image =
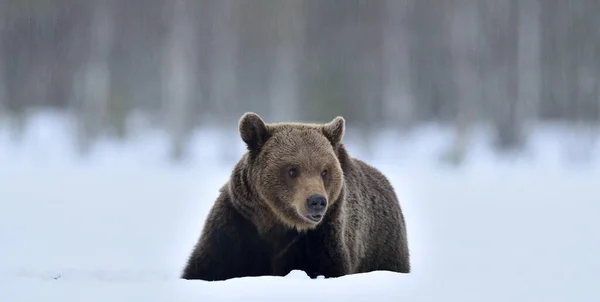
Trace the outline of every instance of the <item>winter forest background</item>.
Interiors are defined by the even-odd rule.
[[[598,239],[600,202],[600,0],[53,0],[0,0],[0,301],[150,301],[306,301],[307,295],[330,301],[553,301],[600,302],[600,243]],[[409,275],[378,272],[315,281],[296,271],[283,278],[268,277],[244,278],[218,283],[179,280],[180,272],[203,227],[205,217],[245,148],[237,132],[238,119],[246,111],[258,112],[267,122],[329,122],[337,115],[345,116],[347,129],[344,138],[349,153],[380,169],[394,186],[406,218],[412,271]]]
[[[271,122],[294,121],[325,122],[342,114],[367,148],[372,135],[383,128],[396,131],[400,138],[422,125],[436,124],[452,134],[441,157],[459,164],[469,151],[468,144],[477,124],[489,128],[490,144],[497,153],[521,151],[527,147],[528,135],[540,122],[560,123],[584,137],[574,147],[569,140],[564,144],[578,150],[579,157],[588,158],[597,134],[600,110],[600,2],[593,0],[379,0],[373,1],[295,0],[103,0],[87,1],[65,0],[0,0],[0,113],[16,137],[27,127],[28,116],[37,109],[53,109],[66,113],[73,119],[75,147],[85,155],[100,137],[126,139],[131,136],[132,120],[145,121],[143,125],[169,133],[171,159],[178,160],[188,156],[188,141],[194,130],[206,127],[235,130],[238,118],[244,111],[255,111]],[[222,147],[232,144],[226,139]]]

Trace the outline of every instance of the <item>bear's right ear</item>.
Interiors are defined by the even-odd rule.
[[[269,134],[266,125],[262,119],[258,114],[251,112],[247,112],[240,118],[239,123],[239,129],[240,135],[242,139],[246,144],[249,151],[258,151],[262,146],[269,138]]]
[[[344,135],[345,129],[345,119],[339,115],[338,117],[334,118],[331,122],[324,125],[323,130],[324,135],[326,136],[334,147],[337,147],[341,142]]]

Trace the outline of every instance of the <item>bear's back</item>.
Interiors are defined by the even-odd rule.
[[[362,267],[373,267],[373,262],[398,261],[397,254],[408,254],[408,249],[404,242],[406,242],[406,230],[404,218],[399,201],[393,187],[388,179],[381,171],[361,160],[356,158],[348,158],[351,162],[344,174],[346,185],[346,204],[345,208],[347,228],[346,239],[349,244],[357,248],[351,249],[353,253],[352,257],[359,273]],[[399,243],[391,246],[390,243]]]

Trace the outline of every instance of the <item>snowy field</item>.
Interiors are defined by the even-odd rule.
[[[550,128],[537,132],[525,159],[516,161],[497,159],[487,151],[483,140],[475,139],[473,155],[464,167],[455,169],[438,165],[438,157],[448,138],[434,128],[426,129],[410,138],[396,141],[387,135],[373,141],[373,152],[368,157],[360,144],[351,144],[352,129],[348,129],[348,147],[352,155],[361,156],[387,174],[396,188],[407,220],[413,272],[408,275],[380,272],[347,276],[335,279],[311,279],[296,270],[285,278],[271,277],[242,278],[219,282],[188,281],[177,279],[188,255],[198,237],[205,217],[221,186],[227,179],[234,162],[218,161],[217,134],[207,130],[196,134],[191,149],[195,158],[184,164],[170,165],[165,160],[165,142],[160,133],[140,133],[128,144],[106,141],[100,144],[88,160],[74,155],[64,122],[52,116],[40,116],[31,122],[22,140],[15,142],[4,124],[0,124],[0,302],[32,301],[88,302],[123,301],[296,301],[390,301],[600,301],[600,153],[597,146],[594,152],[595,162],[573,165],[562,161],[565,134]],[[233,132],[236,154],[243,153],[243,146]]]

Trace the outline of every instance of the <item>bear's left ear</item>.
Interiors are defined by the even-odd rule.
[[[325,124],[323,128],[323,133],[329,140],[334,147],[335,147],[341,143],[345,130],[345,122],[344,117],[338,116],[329,123]]]
[[[269,133],[265,123],[259,115],[255,113],[251,112],[247,112],[240,118],[239,125],[239,129],[240,135],[242,139],[246,144],[249,151],[258,151],[262,146],[269,138]]]

